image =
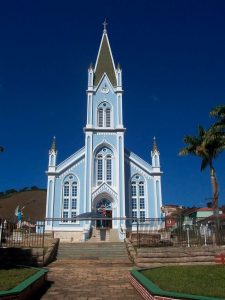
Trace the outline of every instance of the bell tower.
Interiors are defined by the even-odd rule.
[[[122,96],[123,96],[122,81],[122,70],[119,64],[116,68],[115,65],[106,28],[107,25],[106,20],[103,24],[104,28],[96,61],[95,66],[91,64],[88,70],[87,105],[87,118],[86,125],[84,129],[85,135],[85,171],[86,185],[85,189],[86,209],[88,211],[94,210],[92,204],[94,200],[92,195],[102,186],[110,191],[111,195],[114,194],[113,201],[114,212],[113,217],[121,217],[125,216],[124,164],[124,135],[125,129],[123,125]],[[103,154],[108,152],[108,156]],[[89,199],[92,199],[92,203]]]

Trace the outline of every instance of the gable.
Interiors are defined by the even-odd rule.
[[[143,172],[147,175],[151,175],[152,171],[152,166],[137,155],[127,149],[125,149],[124,153],[125,163],[127,163],[129,164],[138,170],[138,169]]]
[[[73,154],[58,165],[57,164],[55,173],[60,174],[64,172],[76,164],[80,163],[84,158],[85,156],[85,147],[82,148]]]

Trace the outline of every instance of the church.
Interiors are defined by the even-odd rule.
[[[154,137],[150,163],[145,161],[124,146],[124,136],[126,130],[123,123],[123,96],[122,73],[120,65],[115,66],[105,23],[104,28],[96,61],[95,66],[90,65],[88,72],[87,97],[87,118],[84,130],[85,140],[84,147],[80,149],[63,161],[57,164],[57,152],[55,138],[49,151],[49,163],[47,173],[48,180],[47,185],[46,218],[46,231],[54,233],[54,237],[58,237],[63,241],[77,242],[87,240],[90,236],[90,232],[104,226],[116,236],[118,240],[123,240],[127,230],[136,230],[135,223],[138,217],[139,223],[145,223],[147,218],[160,218],[162,204],[161,183],[160,154]],[[78,218],[81,216],[102,213],[111,220],[102,224],[102,221],[84,220]]]

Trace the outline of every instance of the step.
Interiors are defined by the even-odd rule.
[[[88,243],[74,243],[68,244],[60,243],[58,250],[57,259],[61,260],[65,259],[74,260],[78,259],[85,260],[91,259],[94,260],[103,260],[110,263],[118,261],[118,263],[130,263],[127,252],[125,243],[92,243],[94,244]]]

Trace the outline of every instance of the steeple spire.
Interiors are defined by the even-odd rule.
[[[115,86],[117,85],[116,74],[115,66],[110,46],[109,42],[106,28],[107,24],[106,19],[103,24],[104,28],[102,37],[95,66],[94,73],[94,86],[97,86],[102,77],[104,73],[107,74],[108,77],[112,85]]]
[[[156,152],[157,151],[158,153],[158,149],[155,136],[153,138],[153,145],[152,152]]]
[[[152,167],[155,168],[160,168],[160,157],[159,159],[160,153],[157,146],[156,139],[157,138],[153,137],[153,144],[151,153],[152,163]]]
[[[57,153],[56,144],[56,137],[54,136],[53,138],[51,147],[49,151],[49,171],[54,171],[56,166]]]
[[[53,139],[52,144],[50,151],[52,151],[56,152],[56,138],[54,135]]]

